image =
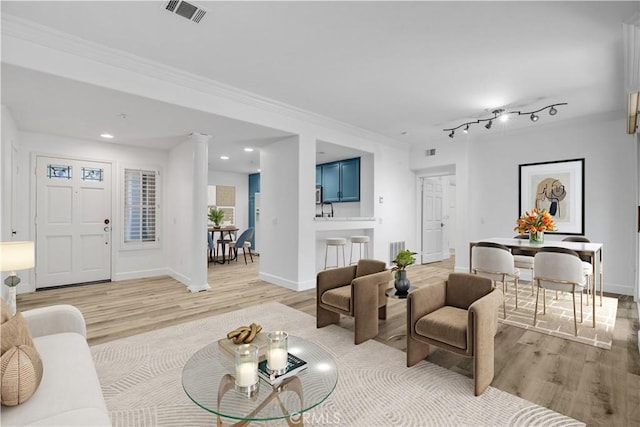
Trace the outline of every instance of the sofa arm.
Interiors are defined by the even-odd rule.
[[[55,305],[24,311],[22,314],[28,326],[32,337],[36,337],[67,332],[74,332],[79,334],[86,338],[86,326],[84,318],[80,310],[73,306],[69,305]]]
[[[407,301],[407,320],[409,329],[407,333],[413,333],[413,327],[418,320],[424,316],[444,306],[446,297],[446,283],[442,282],[429,285],[418,289],[408,294]]]

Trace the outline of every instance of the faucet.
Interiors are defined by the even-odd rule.
[[[324,205],[329,205],[331,210],[330,209],[330,213],[327,213],[327,217],[333,217],[334,215],[333,206],[332,202],[323,202],[322,205],[322,217],[326,216],[325,215]]]

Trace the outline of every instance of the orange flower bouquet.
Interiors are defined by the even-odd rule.
[[[543,242],[543,233],[546,231],[555,231],[555,226],[553,218],[547,210],[540,210],[535,208],[530,211],[532,212],[527,211],[518,218],[516,227],[513,229],[521,234],[529,233],[530,241],[535,242]]]

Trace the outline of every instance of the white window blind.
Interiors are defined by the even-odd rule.
[[[125,169],[124,204],[124,242],[155,242],[157,239],[156,227],[157,209],[157,171],[131,169]]]

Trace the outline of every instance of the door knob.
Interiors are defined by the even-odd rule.
[[[111,229],[107,226],[105,228],[104,226],[104,231],[107,232]]]

